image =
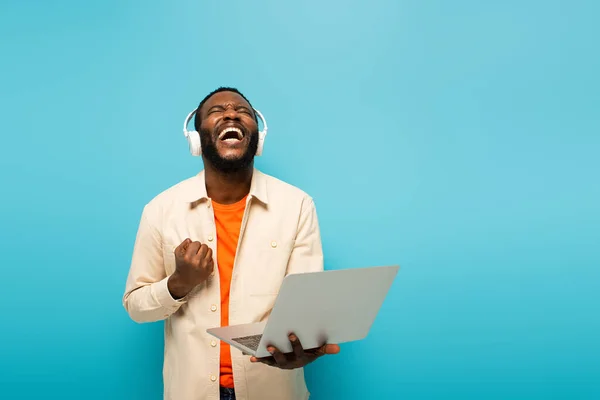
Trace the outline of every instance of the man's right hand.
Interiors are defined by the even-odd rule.
[[[184,297],[198,285],[207,280],[214,268],[214,264],[212,250],[206,245],[188,238],[185,240],[174,250],[176,262],[176,270],[171,276],[168,281],[168,288],[173,298],[179,299]]]

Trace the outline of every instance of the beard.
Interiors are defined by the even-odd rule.
[[[246,169],[252,164],[258,148],[258,131],[250,133],[250,140],[247,149],[241,157],[233,158],[225,158],[220,155],[212,138],[210,131],[204,130],[200,130],[200,138],[202,149],[202,153],[207,161],[217,170],[224,173],[234,173]]]

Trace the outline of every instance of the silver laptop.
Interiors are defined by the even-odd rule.
[[[271,356],[266,349],[270,344],[286,354],[293,351],[288,336],[291,332],[296,334],[305,350],[317,348],[325,344],[337,344],[364,339],[367,335],[373,323],[399,269],[397,265],[389,266],[361,268],[294,274],[287,275],[283,281],[268,321],[207,329],[208,333],[242,351],[257,358]]]

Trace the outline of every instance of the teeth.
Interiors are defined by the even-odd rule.
[[[238,138],[237,140],[242,140],[243,138],[243,134],[241,130],[237,128],[233,127],[227,127],[229,128],[225,128],[219,135],[219,139],[222,139],[225,135],[229,133],[234,132],[236,133]]]

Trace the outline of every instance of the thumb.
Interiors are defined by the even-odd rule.
[[[326,344],[319,348],[316,354],[319,358],[320,357],[324,355],[337,354],[341,351],[339,345],[335,344]]]
[[[323,354],[338,354],[340,351],[340,346],[336,344],[325,344],[327,345],[323,346]]]
[[[175,250],[178,254],[186,251],[187,249],[187,248],[191,242],[191,240],[190,238],[186,238],[183,242],[179,244]]]

